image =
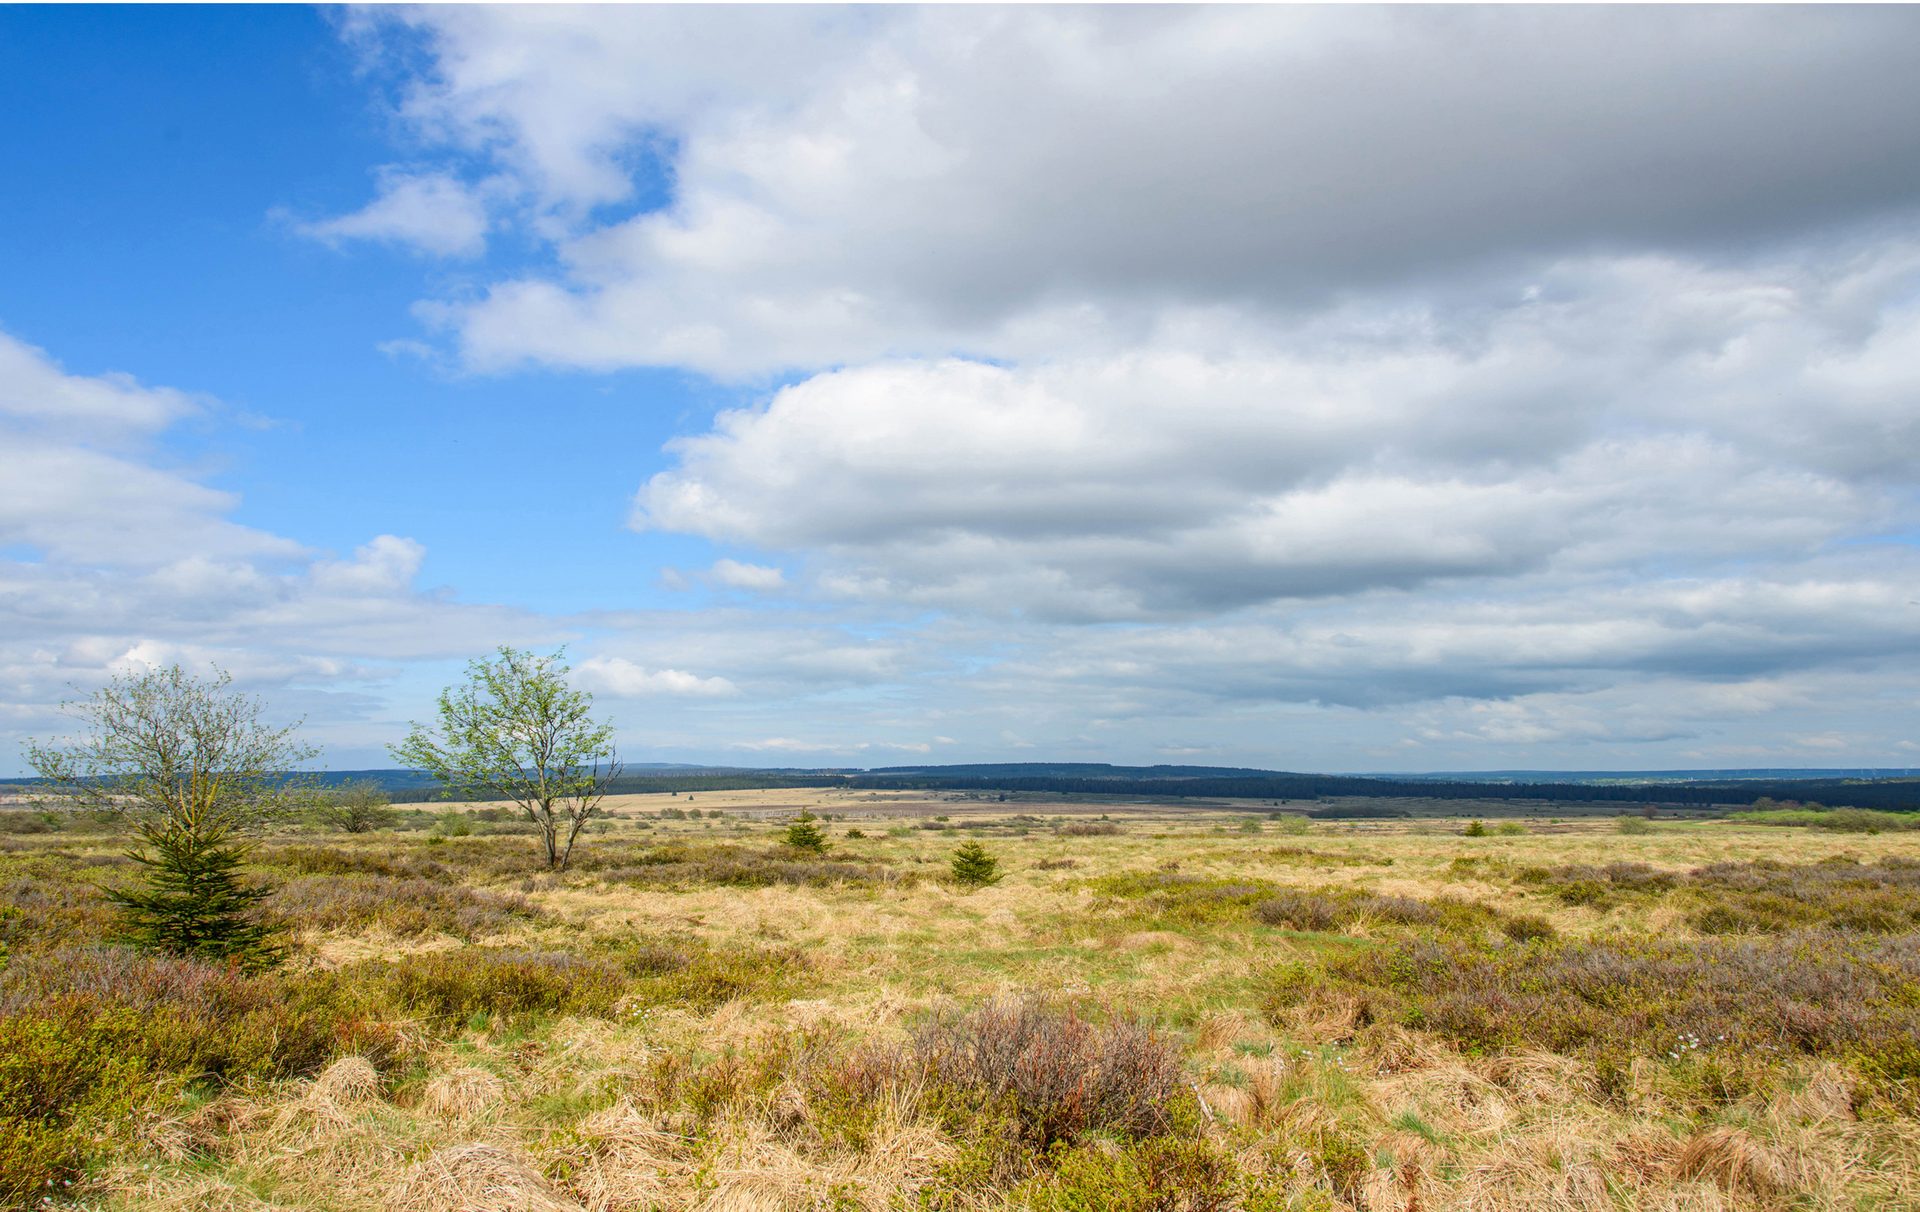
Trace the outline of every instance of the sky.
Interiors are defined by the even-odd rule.
[[[503,644],[564,653],[633,761],[843,767],[1024,760],[1243,765],[1317,772],[1920,765],[1920,100],[1916,8],[674,7],[356,9],[0,6],[0,774],[24,772],[21,744],[71,730],[59,704],[145,666],[221,667],[346,769],[374,767],[466,663]]]

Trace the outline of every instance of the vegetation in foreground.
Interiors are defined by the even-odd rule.
[[[348,831],[337,812],[288,821],[256,839],[241,875],[272,893],[254,911],[286,948],[279,966],[259,971],[106,943],[117,917],[101,891],[139,883],[111,826],[8,813],[0,853],[0,1183],[13,1204],[91,1208],[565,1209],[816,1208],[994,1209],[1893,1208],[1920,1205],[1918,836],[1689,821],[1625,834],[1605,822],[1535,825],[1524,835],[1465,837],[1461,822],[1317,822],[1166,810],[1055,818],[958,803],[800,791],[770,810],[764,797],[627,798],[589,827],[567,870],[549,871],[537,835],[469,829]],[[831,851],[796,850],[785,831],[803,807]],[[968,880],[984,855],[997,882]]]

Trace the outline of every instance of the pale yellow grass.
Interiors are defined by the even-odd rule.
[[[1622,836],[1606,818],[1534,825],[1528,836],[1463,838],[1460,820],[1315,824],[1308,833],[1239,830],[1254,805],[1208,810],[1072,803],[1072,816],[1113,815],[1120,836],[1060,837],[1048,827],[985,839],[1008,871],[1002,883],[969,894],[931,877],[909,887],[634,888],[572,874],[528,894],[550,917],[512,935],[534,946],[667,933],[721,948],[787,945],[808,956],[807,988],[796,1001],[660,1010],[636,1021],[559,1020],[527,1039],[474,1031],[437,1059],[426,1076],[391,1089],[360,1062],[341,1061],[312,1081],[224,1096],[195,1121],[154,1130],[148,1147],[100,1176],[101,1209],[282,1208],[488,1212],[793,1209],[908,1205],[958,1145],[902,1105],[859,1150],[821,1152],[805,1129],[813,1112],[797,1090],[699,1126],[647,1102],[648,1074],[659,1058],[755,1049],[772,1033],[814,1027],[857,1040],[897,1040],[930,1007],[1035,992],[1158,1019],[1182,1044],[1214,1135],[1252,1168],[1290,1167],[1298,1192],[1334,1182],[1313,1142],[1334,1131],[1358,1143],[1368,1170],[1333,1193],[1367,1212],[1633,1208],[1758,1210],[1920,1207],[1920,1135],[1910,1123],[1856,1121],[1843,1070],[1811,1064],[1784,1088],[1705,1127],[1678,1123],[1651,1076],[1623,1102],[1604,1098],[1581,1063],[1546,1053],[1471,1058],[1420,1032],[1372,1032],[1356,1047],[1357,1010],[1332,998],[1278,1026],[1259,1017],[1251,984],[1267,966],[1313,944],[1226,926],[1144,922],[1088,886],[1100,876],[1178,865],[1179,872],[1305,888],[1348,887],[1426,898],[1447,894],[1545,917],[1573,936],[1623,928],[1685,930],[1668,910],[1576,908],[1452,866],[1457,857],[1490,858],[1514,867],[1635,861],[1679,869],[1727,859],[1920,856],[1920,835],[1823,835],[1706,823],[1662,825],[1649,835]],[[837,857],[937,875],[964,831],[883,833],[945,814],[959,821],[1057,811],[1050,803],[781,790],[617,797],[617,820],[582,846],[618,839],[770,840],[776,818],[804,809],[848,818],[828,824]],[[359,935],[326,939],[318,963],[456,943]],[[724,810],[721,822],[633,819],[669,807]],[[848,826],[877,835],[848,841]]]

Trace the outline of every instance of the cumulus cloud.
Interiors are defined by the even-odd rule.
[[[1148,618],[1553,569],[1621,571],[1663,562],[1793,558],[1912,517],[1911,469],[1920,459],[1920,365],[1892,354],[1920,341],[1920,309],[1890,300],[1862,315],[1862,295],[1910,292],[1920,277],[1902,246],[1841,274],[1788,262],[1735,273],[1669,260],[1570,264],[1547,276],[1540,291],[1476,318],[1470,343],[1435,313],[1212,357],[1175,346],[1013,367],[960,360],[884,363],[815,375],[674,444],[678,464],[653,476],[637,496],[634,525],[822,555],[824,588],[845,596],[1078,618]]]
[[[472,257],[484,251],[489,224],[485,205],[473,189],[446,173],[411,173],[390,169],[381,172],[378,196],[359,211],[333,218],[295,224],[297,233],[333,245],[356,240],[393,243],[438,257]]]
[[[739,693],[734,684],[724,677],[703,677],[678,669],[647,669],[621,657],[594,657],[581,662],[575,671],[577,681],[582,687],[617,697],[642,697],[656,695],[714,698],[731,696]]]
[[[1148,323],[1168,301],[1286,311],[1346,295],[1578,250],[1742,249],[1752,242],[1911,210],[1920,175],[1920,135],[1887,118],[1920,102],[1903,54],[1917,19],[1899,10],[1272,9],[1219,6],[1176,9],[924,9],[775,15],[614,9],[416,10],[392,16],[425,42],[435,68],[412,89],[404,111],[423,134],[505,173],[576,220],[541,229],[557,242],[557,271],[520,276],[437,312],[475,365],[692,366],[723,373],[963,351],[1024,356]],[[582,219],[589,208],[632,196],[636,153],[673,186],[670,204],[601,226]]]

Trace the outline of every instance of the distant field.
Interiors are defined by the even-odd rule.
[[[1619,807],[1391,800],[1408,818],[1308,821],[1293,812],[1383,804],[1105,801],[1079,797],[777,789],[618,797],[564,874],[547,874],[500,805],[432,806],[401,831],[352,836],[291,829],[266,841],[254,862],[297,946],[280,971],[251,978],[101,948],[112,925],[92,888],[130,878],[124,843],[102,822],[51,825],[15,810],[0,841],[0,1122],[0,1176],[52,1175],[21,1202],[112,1209],[550,1210],[900,1208],[963,1209],[1894,1209],[1920,1206],[1920,833],[1847,834],[1689,819],[1618,822]],[[971,891],[948,876],[954,848],[981,841],[1005,878]],[[778,844],[785,821],[803,808],[823,816],[831,850],[808,856]]]

